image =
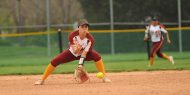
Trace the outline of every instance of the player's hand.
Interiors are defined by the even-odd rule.
[[[167,42],[169,44],[171,44],[171,40],[168,39]]]
[[[75,54],[79,53],[82,48],[82,45],[76,44],[72,45],[71,46]]]
[[[77,49],[81,50],[82,49],[82,45],[78,44],[76,44],[77,48]]]
[[[149,38],[144,38],[144,42],[145,40],[147,43],[148,39]]]
[[[78,69],[83,69],[83,65],[78,65]]]

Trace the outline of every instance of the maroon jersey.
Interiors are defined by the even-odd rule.
[[[94,39],[92,35],[88,33],[84,39],[81,39],[79,36],[79,31],[73,31],[75,32],[71,32],[68,37],[69,39],[70,44],[69,46],[69,50],[75,57],[76,55],[76,57],[81,55],[83,51],[87,51],[88,52],[90,50],[92,50],[92,46],[94,43]],[[75,48],[70,45],[76,45],[77,44],[78,44],[83,47],[81,49],[80,51],[76,53],[74,49]]]
[[[73,38],[79,35],[79,31],[77,30],[73,32],[71,32],[68,36],[68,40],[69,38],[70,45],[75,44],[73,42]],[[87,39],[92,43],[91,48],[93,47],[94,43],[94,38],[89,32],[86,36]]]

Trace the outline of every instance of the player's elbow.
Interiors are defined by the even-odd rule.
[[[75,45],[71,45],[71,47],[73,51],[74,54],[77,54],[78,52],[77,46]]]
[[[74,50],[73,48],[73,53],[76,54],[78,54],[80,50],[76,48]]]

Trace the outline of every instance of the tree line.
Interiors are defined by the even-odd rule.
[[[146,22],[151,17],[155,16],[159,18],[159,20],[167,22],[177,22],[178,20],[177,5],[177,0],[123,0],[113,0],[114,17],[114,21],[117,22]],[[49,0],[50,2],[50,23],[54,25],[55,24],[71,24],[81,18],[85,18],[89,20],[89,22],[95,23],[102,22],[110,22],[110,17],[109,0]],[[37,25],[46,25],[46,0],[2,0],[0,3],[0,27],[9,26],[16,26]],[[182,9],[182,20],[189,20],[190,12],[190,0],[181,0]],[[17,32],[19,31],[18,29]]]

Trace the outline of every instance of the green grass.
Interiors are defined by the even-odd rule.
[[[16,47],[0,47],[0,75],[8,75],[29,74],[42,74],[47,65],[50,61],[57,53],[57,51],[52,51],[52,57],[47,57],[46,54],[46,48],[38,47],[18,47],[14,46]],[[174,56],[176,64],[172,65],[169,61],[163,59],[157,58],[156,58],[154,66],[150,67],[147,66],[148,62],[146,53],[133,53],[119,54],[113,55],[105,54],[107,55],[102,55],[102,57],[104,61],[106,69],[108,72],[112,72],[133,71],[144,71],[165,70],[189,70],[190,68],[190,52],[179,53],[177,52],[167,52],[165,53]],[[69,63],[58,66],[55,72],[53,73],[73,73],[74,69],[77,65],[77,60],[73,62]],[[95,64],[92,62],[87,62],[86,61],[85,66],[89,73],[90,72],[96,72]]]

